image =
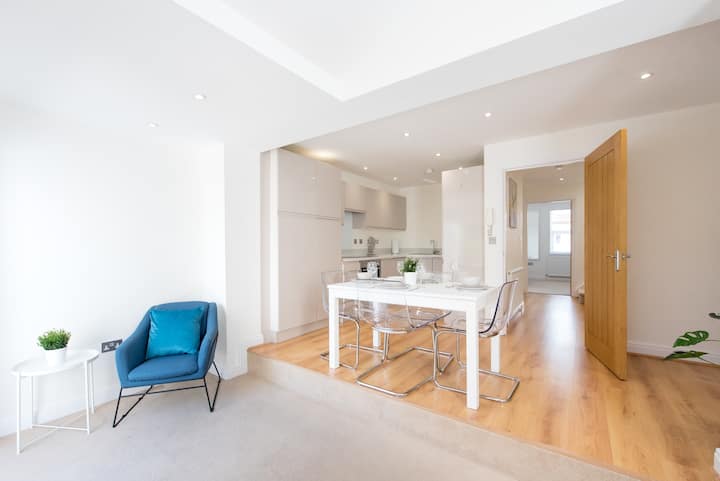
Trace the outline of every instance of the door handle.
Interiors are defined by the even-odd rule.
[[[620,271],[620,261],[622,260],[626,260],[632,258],[630,254],[621,253],[618,248],[617,250],[616,248],[615,255],[607,255],[606,257],[614,260],[615,266],[615,271],[618,272]]]

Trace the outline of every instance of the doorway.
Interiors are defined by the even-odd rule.
[[[572,200],[559,200],[549,202],[536,202],[528,203],[526,213],[528,272],[528,292],[543,294],[564,295],[571,295],[572,218]]]
[[[580,160],[560,164],[512,171],[507,173],[508,182],[512,179],[512,189],[517,200],[517,222],[508,223],[506,234],[506,269],[508,279],[512,273],[519,279],[524,292],[548,295],[578,296],[583,290],[584,275],[584,162]]]

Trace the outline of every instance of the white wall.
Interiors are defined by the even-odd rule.
[[[164,302],[194,299],[217,301],[223,315],[225,294],[225,219],[222,144],[193,145],[168,142],[158,143],[101,135],[92,128],[71,126],[13,108],[0,109],[0,252],[0,317],[4,331],[0,352],[0,435],[14,430],[15,402],[14,378],[8,374],[12,364],[30,356],[42,355],[35,338],[46,329],[61,327],[72,331],[71,347],[90,347],[99,349],[101,341],[128,337],[150,305]],[[39,380],[41,422],[82,409],[82,374],[80,370]],[[116,396],[118,387],[113,354],[103,354],[95,363],[97,402],[104,402]],[[224,349],[224,338],[219,344],[220,358]]]
[[[223,377],[231,377],[247,372],[247,348],[263,342],[261,326],[261,297],[262,293],[261,274],[261,167],[259,150],[233,143],[225,145],[225,205],[225,246],[226,284],[227,354],[222,373]]]
[[[404,236],[401,240],[401,246],[409,248],[431,248],[431,240],[435,240],[435,247],[440,248],[442,244],[442,189],[440,184],[429,184],[418,186],[408,187],[401,190],[401,195],[405,195],[407,200],[407,228]]]
[[[441,247],[442,227],[442,197],[440,184],[431,184],[401,188],[353,174],[343,170],[341,176],[343,182],[356,184],[406,197],[407,223],[405,230],[353,228],[349,221],[352,217],[350,213],[345,213],[342,237],[342,250],[366,249],[366,241],[369,236],[373,236],[380,241],[375,249],[390,248],[391,240],[395,239],[399,241],[401,249],[424,248],[431,248],[430,240],[435,240],[436,247]],[[363,245],[352,244],[353,238],[363,238]]]
[[[689,329],[705,329],[717,333],[720,329],[706,314],[719,310],[720,250],[716,248],[720,235],[720,190],[716,186],[720,175],[720,103],[612,122],[485,146],[486,202],[500,213],[504,210],[504,170],[567,162],[582,158],[621,127],[628,129],[628,243],[632,259],[628,264],[628,337],[630,350],[660,355],[669,351],[676,336]],[[503,241],[495,245],[486,245],[486,273],[491,282],[501,280],[504,266]],[[720,353],[720,345],[703,346],[710,352]]]
[[[455,267],[483,271],[485,258],[483,241],[485,232],[483,201],[483,180],[484,170],[483,166],[476,166],[460,170],[451,170],[442,172],[443,261],[445,270]],[[495,229],[502,230],[503,226],[499,226]]]

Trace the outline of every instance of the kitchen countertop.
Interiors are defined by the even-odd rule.
[[[407,257],[422,258],[442,258],[442,254],[379,254],[379,255],[360,257],[343,257],[342,262],[356,262],[373,260],[394,259],[403,259]]]

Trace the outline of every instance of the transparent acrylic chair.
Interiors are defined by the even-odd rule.
[[[511,314],[513,298],[518,281],[514,280],[503,284],[499,291],[497,301],[491,308],[493,312],[492,318],[481,319],[478,335],[482,338],[489,338],[499,335],[506,327]],[[461,335],[466,335],[466,319],[448,319],[441,326],[434,326],[433,339],[434,362],[433,381],[437,388],[465,394],[466,390],[440,383],[439,376],[443,371],[437,370],[437,363],[440,355],[439,346],[439,337],[444,334],[454,334],[456,338],[456,358],[459,366],[464,370],[465,364],[460,361],[459,348],[459,340]],[[481,398],[503,403],[508,402],[514,394],[519,384],[519,378],[484,369],[478,369],[479,373],[500,378],[512,382],[509,394],[504,397],[491,396],[480,393]]]
[[[434,328],[437,322],[451,313],[443,311],[417,308],[405,305],[390,305],[382,303],[358,303],[358,317],[361,321],[369,324],[373,330],[383,335],[383,350],[380,363],[376,365],[359,375],[355,381],[359,385],[397,397],[404,397],[431,381],[436,372],[443,372],[453,359],[453,353],[441,352],[421,346],[413,346],[393,356],[389,356],[390,339],[391,335],[407,334],[424,327]],[[369,383],[366,379],[383,367],[387,361],[393,361],[413,351],[419,351],[433,354],[433,374],[404,391],[396,391]],[[447,358],[446,363],[440,367],[440,357]]]
[[[341,321],[346,320],[352,322],[355,327],[355,343],[349,343],[341,345],[339,349],[355,349],[355,355],[354,364],[349,364],[341,362],[339,366],[350,369],[356,369],[359,364],[360,350],[381,354],[383,353],[383,349],[369,346],[364,346],[360,345],[360,323],[358,317],[358,311],[357,307],[359,303],[355,300],[351,300],[343,299],[340,304],[338,315]],[[357,279],[357,271],[327,271],[321,273],[322,295],[322,302],[325,313],[329,313],[328,296],[328,286],[332,284],[346,282]],[[329,360],[329,351],[321,353],[320,357],[325,360]]]

